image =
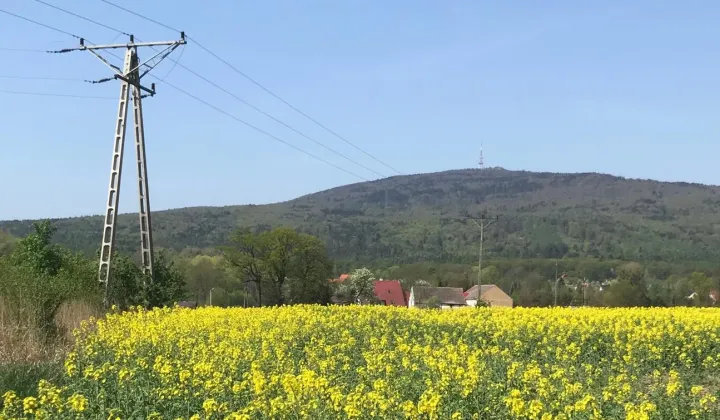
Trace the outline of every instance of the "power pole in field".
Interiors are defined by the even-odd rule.
[[[176,41],[148,42],[135,42],[134,36],[130,35],[129,42],[124,44],[96,45],[85,45],[84,39],[80,39],[80,47],[61,51],[64,52],[81,50],[90,52],[114,72],[112,77],[96,81],[99,83],[114,80],[121,80],[117,119],[114,131],[114,140],[107,200],[104,216],[101,251],[98,272],[99,282],[106,288],[104,301],[107,306],[108,289],[115,238],[117,217],[120,193],[128,104],[132,91],[134,131],[137,165],[141,258],[143,272],[153,278],[153,247],[150,203],[142,108],[142,98],[156,95],[154,82],[149,89],[139,83],[144,76],[180,45],[186,44],[184,32],[181,32],[181,39]],[[122,70],[108,61],[99,53],[99,51],[125,48],[124,65]],[[164,50],[158,51],[148,60],[141,62],[138,55],[138,47],[164,46]],[[141,71],[142,66],[148,67]]]
[[[480,230],[480,243],[479,252],[478,275],[478,288],[480,288],[482,284],[482,277],[481,273],[482,269],[483,247],[484,233],[484,229],[488,227],[499,219],[499,216],[495,216],[495,218],[489,218],[483,213],[478,220],[472,217],[469,214],[465,216],[474,223]],[[478,302],[480,298],[480,290],[478,290]]]

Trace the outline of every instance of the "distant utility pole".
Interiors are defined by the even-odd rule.
[[[483,247],[484,233],[484,229],[488,227],[493,223],[499,219],[499,216],[495,216],[495,218],[487,218],[485,214],[482,214],[478,220],[474,220],[469,214],[465,216],[474,223],[480,228],[480,243],[479,252],[478,275],[478,288],[480,288],[482,284],[482,274],[481,276],[482,269]],[[480,296],[479,294],[478,299],[479,301]],[[477,291],[480,293],[480,290]]]
[[[96,45],[85,45],[84,39],[80,39],[80,47],[61,51],[66,52],[81,50],[90,52],[114,72],[113,76],[95,82],[99,83],[115,80],[121,80],[117,119],[114,131],[114,141],[107,201],[104,217],[101,252],[98,275],[99,281],[105,288],[104,302],[107,306],[108,286],[111,268],[111,259],[115,242],[116,224],[119,200],[127,116],[131,90],[132,92],[134,131],[137,164],[141,256],[143,272],[153,276],[153,246],[149,191],[141,99],[147,96],[155,96],[155,84],[148,88],[139,83],[144,76],[180,45],[186,44],[184,32],[181,32],[181,39],[176,41],[150,42],[136,42],[131,34],[129,42],[124,44]],[[98,51],[125,48],[124,67],[121,69],[107,61]],[[141,62],[138,56],[138,48],[164,46],[164,50],[158,51],[148,60]],[[142,65],[148,68],[141,72]],[[145,91],[147,95],[140,93]]]
[[[556,270],[556,278],[554,288],[554,306],[557,306],[557,303],[558,289],[560,281],[566,278],[568,276],[564,273],[558,277],[557,272],[557,268]],[[557,265],[557,260],[556,263]]]

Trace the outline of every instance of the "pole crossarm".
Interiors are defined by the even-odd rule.
[[[131,84],[144,91],[148,92],[150,96],[154,96],[156,92],[155,91],[155,85],[156,84],[152,83],[151,88],[148,88],[143,86],[138,83],[140,82],[135,82],[131,80],[129,78],[119,74],[116,74],[114,77],[121,80]]]
[[[121,80],[146,92],[152,97],[156,94],[154,82],[150,88],[140,85],[140,79],[152,70],[179,46],[187,44],[185,37],[185,33],[181,31],[181,39],[174,41],[146,42],[134,42],[134,36],[130,34],[130,42],[123,44],[91,45],[85,45],[85,40],[80,37],[80,47],[62,50],[63,52],[80,51],[87,51],[92,54],[107,66],[115,73],[113,78]],[[140,47],[153,47],[155,46],[165,46],[166,48],[158,52],[150,58],[142,62],[138,60],[133,60],[133,67],[124,71],[111,63],[97,51],[111,49],[124,48],[135,51],[135,57],[137,57],[137,49]],[[143,72],[139,74],[138,69],[144,65],[148,68]],[[151,65],[147,64],[159,57],[158,61]]]
[[[92,45],[84,45],[84,39],[80,40],[82,46],[69,50],[92,50],[107,49],[130,48],[145,47],[162,46],[183,45],[187,43],[184,37],[184,33],[181,33],[181,39],[174,41],[148,42],[134,42],[131,38],[131,42],[123,44]]]

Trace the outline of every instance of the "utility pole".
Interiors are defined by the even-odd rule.
[[[212,306],[213,304],[212,305],[213,290],[216,288],[214,287],[210,289],[209,294],[209,306]]]
[[[141,78],[144,76],[180,45],[186,44],[184,32],[181,32],[181,39],[176,41],[148,42],[135,42],[134,36],[130,35],[129,42],[124,44],[94,45],[85,45],[84,39],[80,38],[80,47],[62,51],[67,52],[79,50],[90,52],[113,71],[113,76],[96,82],[100,83],[115,80],[121,80],[117,119],[114,131],[114,140],[107,200],[104,218],[98,277],[100,283],[105,289],[104,303],[107,307],[108,290],[111,268],[111,260],[115,243],[116,227],[121,181],[128,107],[128,102],[132,96],[135,145],[137,165],[141,259],[143,272],[153,278],[153,247],[150,202],[142,107],[142,98],[156,95],[154,82],[149,89],[141,84]],[[112,64],[101,55],[100,50],[125,49],[123,70]],[[141,62],[137,53],[140,47],[150,47],[157,52],[148,60]],[[164,46],[164,50],[156,51],[154,46]],[[148,67],[141,72],[143,66]]]
[[[479,227],[480,231],[479,261],[478,264],[478,288],[480,289],[482,282],[482,274],[481,276],[482,269],[483,247],[484,233],[484,229],[488,227],[493,223],[498,220],[498,216],[488,219],[485,214],[482,214],[479,219],[479,222],[470,216],[469,215],[465,216],[472,221],[475,225]],[[478,290],[478,302],[480,298],[480,290]],[[489,220],[487,224],[485,220]]]
[[[560,281],[566,277],[566,273],[562,274],[562,276],[558,277],[557,274],[557,270],[556,273],[556,277],[554,291],[554,306],[557,306],[557,296],[559,284]],[[556,263],[557,265],[557,260]]]

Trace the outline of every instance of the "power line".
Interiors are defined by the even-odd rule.
[[[173,61],[180,67],[230,96],[269,118],[307,139],[329,151],[377,175],[382,178],[386,176],[368,167],[337,151],[317,140],[309,136],[290,125],[277,118],[265,111],[248,102],[235,94],[213,82],[205,77],[184,65],[180,64],[176,61],[171,59]]]
[[[365,181],[372,181],[368,179],[333,163],[294,145],[266,131],[247,122],[212,104],[180,88],[165,80],[161,79],[155,75],[149,74],[149,76],[155,79],[193,99],[207,106],[212,109],[225,115],[271,138],[308,156],[326,164],[334,167],[348,174]],[[120,59],[120,57],[112,53],[108,53],[116,58]]]
[[[193,38],[188,36],[188,38],[202,49],[254,84],[292,109],[328,132],[374,160],[385,166],[398,174],[402,174],[401,172],[353,143],[302,111],[291,104],[287,101],[276,94],[235,67],[201,44]]]
[[[47,51],[45,50],[31,49],[18,48],[14,48],[0,47],[0,51],[24,52],[41,53],[47,53]]]
[[[379,159],[329,128],[291,104],[289,102],[273,92],[225,60],[190,36],[186,37],[193,42],[209,54],[266,92],[306,118],[333,135],[379,163],[385,166],[398,174],[403,174],[393,167]],[[178,32],[176,29],[143,15],[116,4],[108,0],[100,0],[103,2],[131,14],[156,24],[173,31]]]
[[[373,173],[384,179],[385,175],[339,152],[319,141],[309,136],[304,133],[245,100],[233,93],[179,62],[181,56],[176,60],[168,58],[174,62],[173,66],[165,77],[157,80],[164,81],[177,65],[181,68],[227,94],[237,100],[249,107],[307,139],[340,157],[363,168],[368,171]],[[101,23],[58,7],[53,6],[41,0],[34,0],[69,14],[104,27],[112,29],[119,33],[125,34],[127,33],[108,26]],[[128,10],[119,6],[122,10]]]
[[[299,130],[243,99],[237,95],[222,87],[183,64],[179,63],[180,56],[178,60],[170,58],[168,59],[174,63],[173,67],[178,66],[188,72],[244,104],[259,113],[260,113],[294,132],[318,145],[334,154],[343,158],[352,163],[356,164],[364,169],[377,175],[382,178],[385,178],[386,176],[359,162],[335,150],[321,142],[307,135]],[[160,82],[165,82],[167,75],[163,79],[157,78]]]
[[[190,93],[164,80],[165,84],[173,88],[199,102],[267,136],[296,150],[306,155],[336,168],[355,177],[366,181],[370,180],[302,149],[272,134],[253,125]],[[99,99],[117,99],[108,97],[89,97],[76,95],[49,94],[30,92],[6,91],[0,91],[0,93],[37,95],[46,96],[56,96]],[[79,39],[82,38],[70,33],[12,13],[0,9],[0,11],[35,24],[52,29]],[[109,53],[112,57],[121,58],[114,54]],[[155,79],[160,80],[157,76],[149,75]],[[87,44],[91,42],[86,40]]]
[[[33,20],[2,9],[0,9],[0,13],[1,12],[6,14],[26,21],[52,30],[81,40],[81,37],[66,31]]]
[[[165,80],[173,71],[179,63],[179,62],[182,58],[183,55],[186,48],[184,45],[181,50],[177,60],[175,60],[169,57],[167,58],[170,60],[174,63],[170,70],[166,73],[164,77],[162,77],[161,82]]]
[[[70,94],[59,94],[39,92],[12,91],[10,90],[0,90],[0,93],[9,94],[26,95],[41,96],[64,97],[70,98],[91,99],[118,99],[113,97],[95,96],[76,95]]]
[[[173,31],[176,32],[182,32],[162,23],[147,17],[128,9],[106,0],[100,0],[103,2],[124,11],[151,22]]]
[[[247,126],[252,129],[292,148],[306,155],[336,168],[346,173],[363,180],[370,181],[370,180],[322,158],[304,150],[270,133],[247,122],[212,104],[178,87],[166,81],[164,83],[168,86],[205,105]],[[150,75],[150,76],[160,80],[156,76]]]
[[[125,35],[130,36],[128,33],[96,21],[80,15],[67,10],[46,2],[42,0],[35,0],[35,1],[44,5],[63,12],[89,22],[113,31],[118,32]]]
[[[46,77],[22,76],[0,75],[0,79],[6,79],[29,80],[36,80],[59,81],[83,82],[87,82],[88,81],[81,79],[66,78]]]

